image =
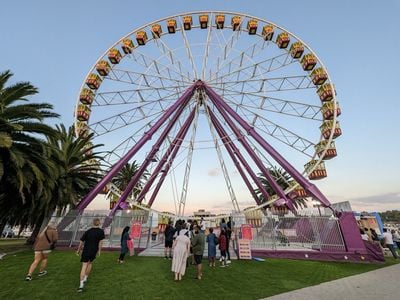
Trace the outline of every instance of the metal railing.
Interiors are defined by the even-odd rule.
[[[252,237],[251,246],[253,250],[313,250],[336,251],[345,251],[345,246],[339,225],[338,220],[335,218],[324,216],[293,216],[289,217],[283,216],[264,216],[260,219],[256,220],[249,220],[243,217],[234,216],[233,220],[235,225],[234,228],[235,236],[241,237],[240,228],[241,224],[246,224],[250,223],[252,226]]]

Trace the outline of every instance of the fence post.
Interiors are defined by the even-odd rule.
[[[82,217],[82,213],[80,212],[79,212],[75,220],[76,224],[75,229],[72,235],[70,242],[69,247],[72,247],[73,243],[74,242],[76,238],[77,232],[79,229],[79,225]]]

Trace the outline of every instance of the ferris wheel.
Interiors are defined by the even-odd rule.
[[[341,133],[338,117],[341,113],[333,84],[325,67],[314,51],[296,35],[269,21],[240,13],[221,11],[203,11],[178,14],[151,22],[132,31],[111,45],[97,60],[89,71],[81,87],[75,110],[75,128],[77,136],[93,133],[96,142],[106,144],[106,159],[110,166],[105,177],[81,203],[83,209],[104,187],[109,186],[114,175],[129,161],[136,160],[149,175],[141,193],[134,199],[129,199],[130,191],[119,191],[114,209],[121,208],[127,200],[152,206],[160,189],[169,184],[174,195],[175,210],[178,215],[183,215],[194,161],[206,159],[208,151],[214,151],[235,212],[242,210],[232,183],[232,174],[239,174],[258,207],[265,205],[284,205],[292,209],[296,198],[312,197],[328,207],[330,203],[310,181],[327,177],[325,161],[337,156],[335,140]],[[268,170],[276,167],[281,168],[290,175],[286,189],[282,189]],[[263,174],[274,191],[273,195],[264,191],[257,174]],[[261,203],[255,193],[259,190],[266,202]]]

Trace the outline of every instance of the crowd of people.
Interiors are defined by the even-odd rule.
[[[197,274],[196,279],[201,280],[203,275],[203,268],[202,264],[205,245],[206,242],[208,246],[208,261],[209,267],[216,267],[217,245],[220,251],[220,255],[221,267],[224,267],[231,263],[230,258],[229,247],[232,231],[231,220],[227,224],[223,218],[220,225],[220,233],[218,238],[216,235],[213,228],[209,228],[207,237],[205,236],[206,230],[205,220],[201,218],[200,222],[188,220],[186,223],[184,220],[178,220],[174,227],[170,221],[164,232],[165,238],[165,259],[172,259],[172,263],[171,270],[174,274],[174,281],[180,281],[185,274],[186,269],[189,264],[197,265]]]
[[[378,235],[378,234],[374,228],[360,228],[360,232],[362,240],[375,242],[381,245],[383,251],[383,248],[388,248],[395,259],[399,259],[399,254],[396,252],[395,245],[397,246],[397,249],[400,249],[400,237],[399,230],[397,230],[397,231],[393,229],[389,231],[387,228],[383,228],[383,232],[382,235]]]
[[[172,259],[171,268],[175,281],[181,281],[189,265],[196,265],[197,271],[196,279],[201,280],[203,276],[203,256],[206,242],[208,245],[208,259],[209,267],[216,267],[217,248],[219,247],[221,267],[225,267],[231,263],[230,258],[229,246],[232,232],[232,222],[230,218],[227,224],[223,218],[219,228],[220,232],[218,236],[214,233],[214,228],[208,228],[208,233],[206,238],[206,228],[205,221],[202,217],[200,221],[201,222],[178,220],[173,227],[172,222],[167,225],[164,232],[165,240],[165,250],[164,248],[165,259]],[[101,255],[102,243],[105,237],[104,231],[100,226],[100,219],[95,218],[91,228],[84,232],[80,240],[76,253],[79,257],[82,264],[79,277],[79,283],[78,292],[82,292],[92,270],[92,265],[95,259]],[[33,273],[40,263],[38,278],[47,274],[46,268],[48,256],[54,247],[58,239],[58,235],[56,227],[54,223],[50,223],[37,237],[34,246],[34,260],[30,266],[26,277],[26,281],[31,281]],[[128,252],[133,256],[133,242],[129,234],[130,227],[126,226],[123,230],[121,236],[121,248],[118,263],[124,263],[125,256]]]

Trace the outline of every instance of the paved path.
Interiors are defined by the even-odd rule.
[[[301,300],[321,300],[348,300],[353,299],[370,300],[368,299],[389,300],[400,299],[400,263],[392,266],[383,268],[365,273],[344,278],[324,283],[318,285],[289,292],[266,298],[264,299],[273,300],[288,300],[292,299]]]

